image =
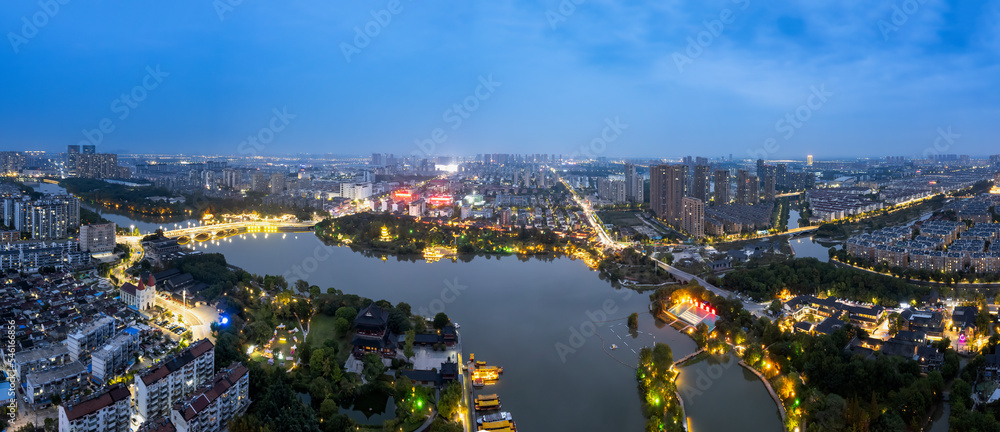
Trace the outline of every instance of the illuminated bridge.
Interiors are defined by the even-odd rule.
[[[235,222],[195,226],[179,229],[163,231],[164,236],[170,238],[176,238],[180,244],[187,244],[195,241],[200,242],[228,237],[244,233],[261,233],[303,230],[313,227],[317,222],[312,221],[300,222],[276,221],[247,221],[245,222]],[[118,242],[123,242],[131,240],[137,240],[142,237],[134,236],[119,236]]]

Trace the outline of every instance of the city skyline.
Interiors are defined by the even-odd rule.
[[[535,153],[636,158],[680,157],[689,154],[740,159],[819,159],[946,154],[988,155],[995,146],[997,102],[998,3],[839,4],[819,6],[768,4],[740,0],[693,4],[618,6],[585,2],[419,5],[403,1],[330,6],[234,4],[224,1],[187,6],[33,3],[6,6],[8,46],[0,62],[9,73],[3,105],[4,150],[65,151],[67,144],[96,144],[99,152],[269,155],[303,153],[429,155],[493,153]]]

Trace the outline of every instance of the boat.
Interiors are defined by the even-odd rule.
[[[485,384],[483,379],[479,378],[473,380],[473,387],[477,388],[481,388],[484,387]]]
[[[616,350],[618,348],[616,344],[612,344],[610,347],[611,350]]]
[[[499,432],[512,431],[510,432],[516,431],[516,425],[510,413],[508,412],[500,412],[498,413],[488,414],[478,418],[477,423],[478,430],[483,431],[494,431]]]
[[[476,411],[486,411],[497,410],[501,409],[501,403],[499,398],[497,394],[491,394],[489,395],[480,395],[475,398],[474,404]]]

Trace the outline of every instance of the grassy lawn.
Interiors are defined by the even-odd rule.
[[[334,327],[334,323],[336,318],[322,314],[317,314],[312,317],[309,329],[310,329],[307,341],[311,346],[316,347],[322,346],[325,341],[327,340],[336,338],[336,332]]]
[[[606,224],[612,224],[616,226],[621,226],[628,227],[636,225],[644,225],[636,216],[637,212],[617,211],[601,211],[596,213],[601,221]]]

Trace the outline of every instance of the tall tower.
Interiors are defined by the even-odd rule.
[[[685,184],[687,179],[687,167],[683,165],[657,165],[650,168],[650,196],[651,208],[657,216],[665,220],[676,227],[680,227],[682,222],[683,206],[682,200],[684,195]]]
[[[708,201],[709,197],[710,175],[710,167],[707,165],[696,165],[694,169],[694,177],[692,183],[692,189],[689,195],[702,201],[703,203]]]
[[[715,171],[715,183],[714,181],[715,201],[716,204],[727,204],[731,201],[730,186],[730,174],[729,170],[724,170],[720,169]]]

